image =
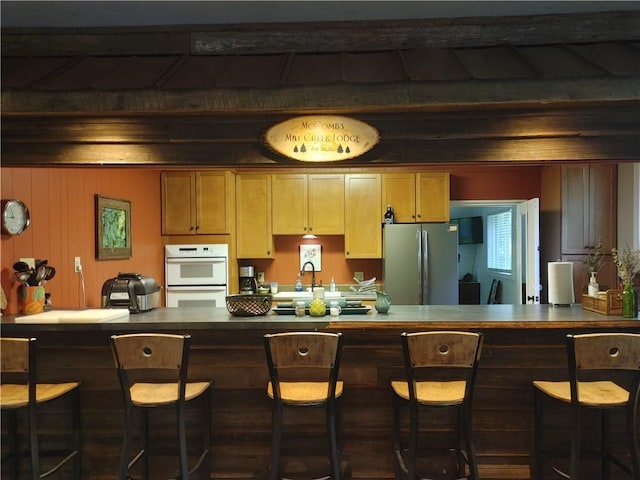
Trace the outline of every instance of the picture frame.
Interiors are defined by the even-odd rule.
[[[95,194],[96,243],[96,258],[100,260],[127,259],[132,256],[131,213],[131,202],[126,200],[111,198]]]
[[[314,266],[315,273],[321,271],[321,244],[301,244],[300,247],[300,270],[303,271],[303,266],[306,262],[310,261]],[[304,267],[305,271],[312,271],[309,265]]]

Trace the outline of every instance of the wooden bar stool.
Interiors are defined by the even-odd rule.
[[[343,341],[342,334],[314,332],[291,332],[264,335],[264,343],[270,378],[267,389],[268,396],[274,400],[272,412],[272,448],[269,480],[281,479],[281,454],[283,422],[283,410],[285,406],[296,407],[304,407],[317,406],[326,408],[326,425],[329,443],[331,476],[325,478],[342,479],[340,453],[338,448],[336,418],[336,400],[343,394],[343,382],[338,380],[339,367]]]
[[[25,409],[28,413],[31,478],[36,479],[47,477],[61,469],[66,464],[73,461],[74,479],[81,480],[81,438],[79,382],[51,383],[37,383],[36,338],[1,338],[0,345],[2,384],[0,388],[0,408],[8,413],[9,451],[7,458],[12,460],[12,471],[11,478],[18,479],[21,455],[19,449],[19,441],[17,425],[17,412]],[[72,443],[68,449],[48,452],[39,450],[38,406],[64,397],[70,397],[72,422]],[[41,457],[61,458],[58,463],[40,474],[40,465]]]
[[[112,349],[124,398],[125,428],[119,476],[120,480],[130,478],[129,470],[143,457],[144,479],[149,479],[149,463],[150,449],[147,426],[149,410],[158,407],[171,407],[176,409],[176,415],[179,462],[179,472],[176,478],[187,480],[191,474],[203,465],[208,466],[205,472],[207,479],[211,469],[210,440],[210,391],[213,381],[188,382],[187,377],[190,343],[191,336],[187,335],[155,334],[112,335]],[[186,403],[197,398],[201,400],[202,448],[199,457],[193,468],[189,471],[187,454],[185,413]],[[139,409],[141,420],[141,450],[131,459],[133,413],[135,408]],[[205,465],[204,460],[209,455],[209,462]]]
[[[457,443],[456,448],[458,477],[465,475],[465,464],[470,472],[465,478],[479,479],[474,445],[472,439],[472,398],[476,374],[483,338],[482,334],[463,332],[443,331],[434,332],[402,333],[401,338],[406,376],[406,380],[395,380],[390,383],[393,391],[394,431],[394,448],[399,472],[411,480],[419,479],[418,470],[420,424],[419,411],[424,407],[440,409],[445,408],[455,408],[457,415]],[[401,409],[408,405],[409,415],[409,435],[408,448],[403,447],[401,439]]]
[[[569,371],[569,381],[534,381],[535,405],[535,479],[544,479],[544,467],[548,464],[557,475],[574,480],[596,478],[606,480],[610,478],[610,462],[616,465],[634,480],[640,480],[640,457],[637,432],[638,418],[638,402],[640,393],[640,334],[612,333],[567,335],[567,348]],[[544,402],[551,400],[570,407],[570,447],[568,471],[562,469],[543,452],[544,442]],[[587,472],[580,472],[581,462],[581,412],[588,410],[600,412],[601,436],[601,471],[599,475],[591,469]],[[630,458],[627,462],[617,458],[610,453],[610,414],[615,410],[625,414],[626,432]]]

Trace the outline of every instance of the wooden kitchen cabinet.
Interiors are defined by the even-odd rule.
[[[231,230],[233,204],[232,200],[233,176],[232,172],[208,171],[195,172],[191,171],[162,172],[162,234],[170,235],[228,234]]]
[[[273,238],[271,229],[272,223],[271,213],[272,209],[272,201],[271,176],[267,174],[238,174],[236,178],[236,240],[237,258],[274,258]]]
[[[345,254],[347,259],[358,258],[382,258],[382,219],[380,215],[381,189],[381,174],[345,174]]]
[[[616,246],[617,190],[617,165],[563,165],[562,170],[562,254],[585,254],[596,246],[598,240],[602,240],[604,253],[610,253],[612,248]]]
[[[394,210],[396,222],[400,223],[427,222],[445,222],[450,220],[450,174],[446,172],[424,172],[420,173],[388,173],[382,174],[382,196],[379,217],[383,218],[387,205],[391,205]]]
[[[562,260],[573,262],[575,302],[581,302],[581,293],[586,293],[589,275],[585,268],[584,261],[588,252],[593,252],[599,240],[603,241],[602,252],[606,254],[605,262],[596,276],[601,289],[617,287],[617,273],[612,261],[611,250],[617,244],[617,165],[562,165],[562,185],[561,189],[562,203],[561,238]]]
[[[272,233],[276,235],[299,234],[305,234],[309,233],[318,234],[339,235],[344,234],[344,174],[276,174],[271,176],[272,186]]]

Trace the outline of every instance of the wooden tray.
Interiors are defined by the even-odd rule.
[[[586,294],[582,294],[582,308],[587,310],[606,315],[622,315],[622,290],[608,290],[605,292],[600,292],[598,296],[590,296]]]

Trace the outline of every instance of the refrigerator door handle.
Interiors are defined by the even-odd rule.
[[[421,277],[421,304],[425,305],[429,305],[429,294],[428,296],[429,288],[429,245],[428,232],[424,230],[421,233]]]
[[[416,230],[417,244],[417,252],[416,250],[417,258],[417,263],[418,267],[417,274],[417,283],[418,287],[417,292],[417,303],[418,305],[422,304],[423,289],[422,266],[422,233],[421,229]]]

